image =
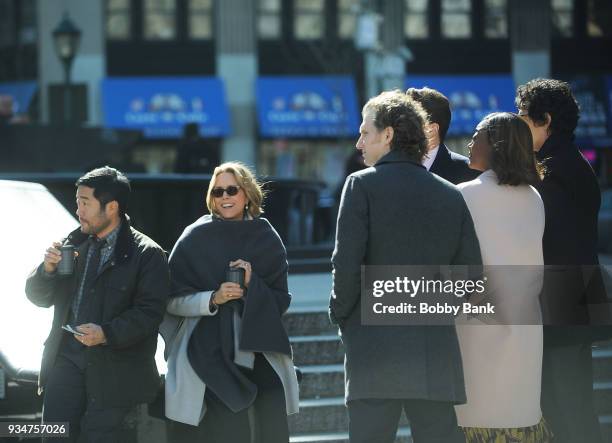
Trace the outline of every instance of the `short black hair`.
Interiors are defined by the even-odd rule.
[[[105,166],[88,172],[77,180],[75,186],[85,186],[93,189],[93,195],[100,203],[102,208],[105,208],[108,203],[112,201],[117,201],[119,206],[119,213],[121,217],[127,212],[129,197],[131,192],[131,188],[129,180],[123,173],[116,169],[108,166]]]
[[[518,87],[515,101],[518,109],[526,111],[531,120],[540,125],[546,123],[546,113],[551,115],[550,133],[562,135],[574,139],[574,132],[578,122],[579,116],[579,107],[568,83],[559,80],[538,78]]]
[[[439,136],[441,144],[444,140],[450,125],[451,115],[450,103],[447,97],[440,92],[431,88],[425,87],[420,89],[412,88],[406,89],[406,94],[413,99],[419,102],[427,114],[430,123],[437,123],[439,127]]]
[[[373,125],[380,131],[388,127],[393,128],[394,134],[390,144],[390,149],[401,151],[407,154],[411,160],[420,163],[427,149],[427,143],[424,131],[424,125],[427,121],[427,116],[421,105],[398,89],[391,91],[386,91],[370,99],[365,105],[362,112],[364,116],[367,111],[373,111]]]
[[[533,142],[531,132],[528,125],[516,114],[505,112],[498,112],[487,115],[476,128],[486,132],[491,151],[490,166],[497,176],[499,184],[515,186],[526,184],[535,185],[542,179],[543,167],[537,162],[533,149]]]

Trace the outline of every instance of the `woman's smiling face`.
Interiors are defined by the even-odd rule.
[[[226,190],[221,197],[214,197],[214,203],[217,214],[222,218],[226,220],[242,220],[245,208],[248,202],[245,192],[239,185],[233,173],[227,172],[223,172],[216,177],[215,185],[213,189],[221,188]],[[237,194],[232,196],[227,193],[228,187],[234,187],[238,188]]]

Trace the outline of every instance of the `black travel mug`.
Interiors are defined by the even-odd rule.
[[[57,270],[58,274],[66,276],[73,274],[74,270],[75,257],[74,255],[75,249],[73,245],[68,244],[64,244],[59,248],[61,253],[61,260],[58,265]]]
[[[226,272],[226,282],[230,282],[239,284],[243,289],[245,286],[245,269],[238,267],[229,267]]]

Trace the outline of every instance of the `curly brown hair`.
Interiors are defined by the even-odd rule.
[[[529,117],[539,126],[545,124],[547,120],[545,113],[548,113],[551,117],[551,121],[549,129],[551,134],[559,134],[573,139],[575,129],[578,123],[580,113],[578,103],[573,95],[569,84],[563,81],[552,79],[547,79],[537,78],[517,87],[517,94],[515,100],[518,109],[526,111]]]
[[[517,114],[505,112],[500,112],[487,115],[478,126],[478,130],[486,132],[488,141],[491,149],[490,166],[497,176],[499,185],[506,185],[517,186],[523,184],[535,184],[542,179],[544,170],[542,165],[536,160],[533,148],[533,140],[529,127]]]
[[[374,125],[379,131],[391,126],[394,132],[390,145],[390,149],[406,152],[413,161],[420,163],[427,150],[427,143],[424,131],[424,126],[427,122],[427,114],[419,103],[398,89],[391,91],[386,91],[370,99],[365,105],[362,112],[364,116],[367,111],[372,111]]]

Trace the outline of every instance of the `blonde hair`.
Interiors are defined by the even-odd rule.
[[[215,199],[211,194],[216,182],[218,176],[223,173],[229,173],[233,174],[239,186],[245,193],[247,201],[247,209],[251,217],[256,217],[263,213],[262,205],[264,197],[264,193],[259,182],[256,179],[252,171],[245,165],[239,162],[226,162],[216,167],[211,178],[206,197],[206,201],[207,207],[211,214],[219,215],[215,205]]]

